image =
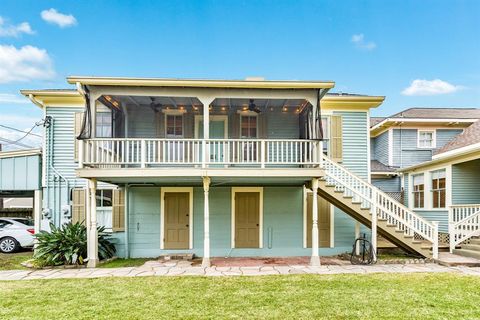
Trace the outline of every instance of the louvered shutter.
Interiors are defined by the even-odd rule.
[[[331,153],[330,157],[337,162],[341,162],[343,157],[343,144],[342,131],[343,133],[342,126],[342,116],[336,115],[331,115],[331,134],[330,141],[331,149]]]
[[[74,141],[74,161],[78,161],[78,142],[77,138],[80,134],[82,126],[83,116],[84,113],[82,112],[76,112],[74,116]]]
[[[74,188],[72,191],[72,223],[75,223],[80,222],[85,225],[86,213],[86,189]]]
[[[113,189],[112,218],[112,231],[116,232],[125,230],[125,198],[123,189]]]

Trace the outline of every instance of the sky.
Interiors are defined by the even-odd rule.
[[[372,116],[387,116],[410,107],[480,107],[480,1],[405,0],[351,1],[137,1],[130,0],[73,1],[0,0],[0,137],[15,140],[24,135],[1,126],[7,126],[29,131],[43,116],[41,110],[19,95],[19,89],[71,88],[64,78],[70,75],[240,79],[257,76],[272,80],[334,80],[337,86],[331,91],[387,96],[383,105],[372,112]],[[41,143],[40,138],[29,134],[22,142],[35,147]],[[41,127],[35,127],[33,133],[41,133]]]

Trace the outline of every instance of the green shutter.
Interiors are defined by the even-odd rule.
[[[112,231],[116,232],[125,230],[125,197],[123,189],[114,189],[113,192],[112,215]]]
[[[85,225],[87,223],[85,222],[86,216],[86,189],[74,188],[72,191],[72,223],[76,223],[79,222]]]

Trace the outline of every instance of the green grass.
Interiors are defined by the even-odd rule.
[[[130,267],[134,267],[141,266],[147,261],[154,260],[152,259],[144,258],[140,258],[122,259],[118,258],[120,259],[117,259],[102,263],[99,266],[99,268],[109,268]]]
[[[8,270],[23,269],[27,269],[21,265],[21,263],[32,258],[34,252],[30,251],[23,251],[25,252],[20,252],[12,254],[6,254],[0,253],[0,270]]]
[[[272,318],[279,319],[307,319],[320,318],[349,319],[402,319],[406,318],[423,319],[471,319],[480,318],[480,290],[480,277],[450,274],[375,274],[371,275],[321,275],[242,277],[155,277],[43,280],[0,282],[0,319],[173,319],[177,318],[194,319],[214,319],[218,318],[251,319]]]

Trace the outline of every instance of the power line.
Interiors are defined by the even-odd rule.
[[[26,148],[32,148],[34,147],[18,142],[14,141],[4,138],[0,137],[0,142],[5,142],[8,144],[2,144],[2,146],[11,145],[11,144],[19,146]]]
[[[27,133],[27,132],[20,130],[19,129],[0,124],[0,128],[1,127],[12,130],[23,133]],[[32,133],[29,134],[37,137],[44,138],[41,135],[37,134],[32,132]]]

